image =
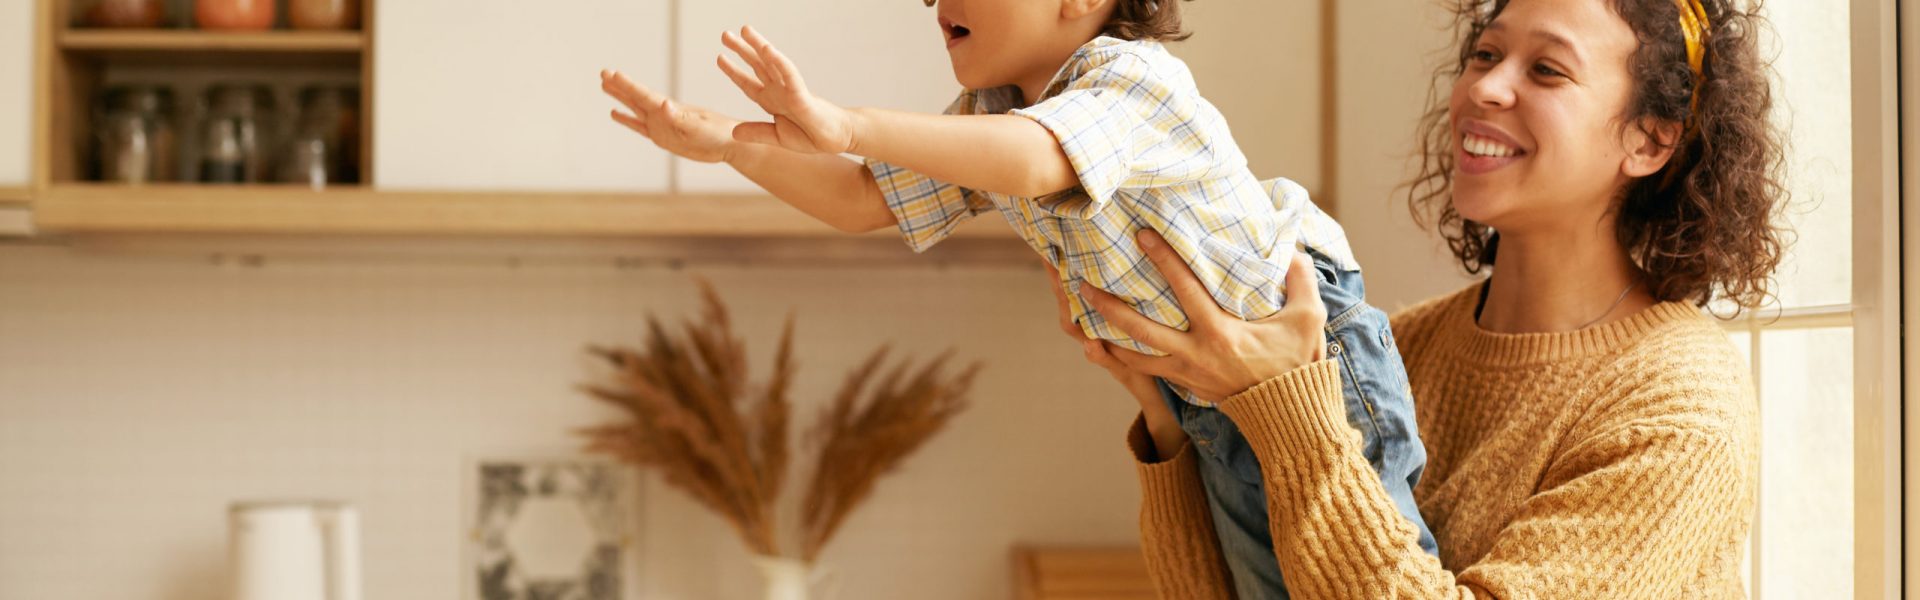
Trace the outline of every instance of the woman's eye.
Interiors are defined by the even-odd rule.
[[[1477,50],[1470,54],[1470,60],[1475,63],[1486,64],[1497,62],[1498,56],[1493,52],[1489,50]]]
[[[1565,75],[1545,64],[1539,64],[1534,67],[1535,73],[1544,77],[1565,77]]]

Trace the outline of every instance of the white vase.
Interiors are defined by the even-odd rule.
[[[766,583],[765,600],[832,600],[838,593],[838,580],[825,569],[792,558],[759,556],[753,559],[755,565],[759,568]]]

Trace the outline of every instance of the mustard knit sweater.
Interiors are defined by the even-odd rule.
[[[1359,434],[1344,421],[1337,365],[1329,360],[1307,365],[1232,397],[1220,407],[1243,430],[1262,466],[1277,560],[1293,598],[1745,598],[1739,569],[1757,493],[1759,415],[1743,361],[1713,320],[1686,304],[1662,303],[1621,321],[1568,333],[1508,335],[1485,332],[1474,321],[1479,285],[1400,312],[1391,321],[1411,380],[1420,432],[1430,459],[1414,495],[1439,544],[1439,558],[1423,553],[1362,454]],[[1129,434],[1143,488],[1142,539],[1150,571],[1162,597],[1184,599],[1229,598],[1232,594],[1193,457],[1184,447],[1158,463],[1143,425],[1137,421]]]

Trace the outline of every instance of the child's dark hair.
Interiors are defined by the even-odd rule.
[[[1180,0],[1115,0],[1114,12],[1100,34],[1126,40],[1182,41],[1189,38],[1192,34],[1182,29]]]
[[[1632,181],[1615,200],[1616,236],[1647,278],[1642,282],[1657,299],[1705,304],[1717,296],[1742,309],[1755,309],[1772,297],[1772,277],[1791,235],[1778,221],[1788,197],[1782,174],[1784,156],[1782,134],[1768,121],[1772,100],[1767,64],[1758,47],[1764,23],[1758,0],[1701,0],[1710,27],[1705,33],[1704,83],[1696,88],[1681,28],[1680,9],[1674,0],[1605,0],[1629,24],[1641,43],[1627,61],[1635,89],[1619,122],[1624,125],[1643,124],[1648,117],[1688,126],[1667,165],[1658,173]],[[1495,263],[1499,237],[1491,227],[1462,218],[1451,203],[1453,148],[1446,88],[1463,72],[1482,32],[1506,7],[1509,0],[1452,0],[1461,34],[1459,52],[1436,72],[1431,108],[1421,122],[1422,169],[1409,186],[1410,207],[1417,221],[1436,227],[1467,272],[1477,273]]]
[[[1181,41],[1191,37],[1191,33],[1182,30],[1179,0],[1115,0],[1114,12],[1108,23],[1101,31],[1101,35],[1132,41],[1146,40],[1165,41]],[[931,7],[936,4],[936,0],[923,0],[926,6]]]

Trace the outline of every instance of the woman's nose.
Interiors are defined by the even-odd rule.
[[[1490,69],[1469,84],[1468,95],[1471,101],[1479,106],[1493,108],[1506,108],[1512,106],[1514,99],[1514,83],[1512,69],[1503,64]]]

